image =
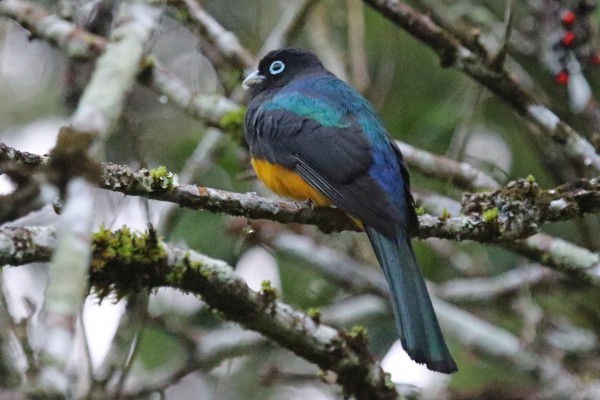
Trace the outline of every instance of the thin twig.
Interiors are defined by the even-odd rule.
[[[508,52],[510,39],[512,32],[513,19],[512,4],[512,0],[505,0],[505,14],[504,18],[505,30],[501,48],[500,49],[490,64],[490,67],[497,70],[501,70],[505,63]]]
[[[284,13],[267,37],[262,47],[257,54],[257,58],[260,59],[270,51],[281,48],[288,44],[291,38],[298,34],[298,32],[304,25],[305,21],[313,6],[317,4],[319,0],[298,0],[287,6]]]
[[[232,32],[226,29],[213,17],[202,8],[197,0],[181,0],[181,4],[185,5],[188,11],[192,21],[200,28],[201,32],[204,32],[209,40],[217,47],[226,58],[242,69],[248,69],[253,68],[255,64],[255,60],[251,53],[242,46],[238,37]]]

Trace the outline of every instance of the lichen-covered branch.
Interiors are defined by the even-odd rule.
[[[145,84],[157,93],[164,95],[174,104],[195,118],[199,119],[209,126],[217,127],[229,132],[238,132],[241,126],[245,112],[245,108],[240,106],[226,97],[216,94],[202,94],[196,93],[181,80],[171,73],[159,63],[155,58],[147,63],[145,71],[139,76],[140,82]]]
[[[192,185],[161,187],[161,182],[153,182],[152,172],[147,170],[134,171],[127,167],[113,164],[105,164],[101,187],[127,194],[176,203],[183,207],[257,219],[267,219],[283,223],[299,223],[316,225],[325,232],[348,230],[359,230],[355,223],[342,212],[334,208],[314,208],[307,204],[267,199],[252,193],[238,193]],[[540,191],[535,184],[524,179],[510,184],[505,188],[487,195],[487,199],[494,199],[494,202],[484,203],[480,210],[470,210],[468,215],[452,217],[448,216],[435,217],[430,215],[419,215],[419,237],[423,238],[434,237],[458,240],[473,240],[481,242],[494,242],[509,241],[526,237],[536,233],[538,225],[546,221],[536,208],[538,193],[544,194],[542,198],[546,204],[553,191]],[[580,208],[580,213],[589,211],[594,212],[599,205],[592,201],[586,203],[586,208]],[[557,197],[554,201],[560,201],[567,193],[562,190],[554,192]],[[552,218],[558,218],[557,214],[552,210]],[[480,195],[483,199],[487,194],[476,194]]]
[[[94,235],[93,250],[90,271],[90,282],[100,297],[115,293],[120,297],[145,288],[170,287],[199,295],[211,307],[221,312],[229,320],[235,321],[249,329],[257,331],[309,361],[337,374],[339,383],[347,393],[359,400],[381,399],[388,400],[399,398],[393,386],[366,348],[366,338],[363,332],[342,332],[323,324],[279,301],[275,290],[268,287],[257,293],[251,290],[242,278],[238,277],[226,263],[192,251],[168,245],[158,239],[152,232],[145,234],[135,234],[125,228],[115,232],[102,230]],[[54,228],[46,227],[33,230],[23,227],[16,230],[0,229],[0,237],[7,237],[6,241],[0,242],[1,264],[19,265],[21,259],[9,254],[9,249],[2,249],[3,243],[19,243],[22,250],[28,254],[35,255],[35,261],[41,262],[48,261],[48,256],[36,251],[39,245],[55,235]]]
[[[148,198],[176,203],[183,207],[257,219],[268,219],[283,223],[299,223],[316,225],[325,232],[348,230],[360,230],[353,220],[337,208],[315,208],[307,204],[267,199],[252,193],[238,193],[191,185],[177,186],[155,171],[142,170],[136,171],[122,165],[106,164],[100,187],[130,195],[143,196]],[[459,240],[474,240],[482,242],[491,242],[524,238],[536,232],[536,226],[528,219],[511,218],[511,215],[497,214],[490,216],[484,212],[467,216],[449,217],[451,216],[435,217],[426,214],[419,217],[421,238],[434,237]]]
[[[560,220],[582,215],[585,211],[598,212],[598,196],[587,191],[597,183],[597,177],[590,180],[582,180],[574,184],[560,186],[556,189],[546,190],[540,190],[532,179],[515,181],[503,188],[491,193],[465,194],[463,207],[465,211],[478,213],[483,212],[484,216],[496,218],[501,212],[510,219],[514,218],[538,224],[544,222]],[[501,246],[521,254],[552,269],[562,272],[568,275],[580,278],[594,284],[600,283],[600,255],[570,242],[543,233],[539,233],[522,240],[503,240],[498,242]],[[561,204],[560,209],[565,210],[565,215],[557,214],[554,209],[554,204]],[[566,203],[571,205],[563,207]]]
[[[33,34],[43,38],[53,45],[61,48],[71,57],[77,59],[85,59],[89,58],[91,54],[98,54],[105,50],[106,44],[106,39],[100,37],[92,34],[57,16],[47,12],[43,7],[36,3],[18,0],[4,0],[0,2],[0,14],[16,21]]]
[[[196,0],[170,0],[175,5],[186,10],[184,14],[190,22],[197,26],[228,60],[241,69],[249,69],[255,67],[256,61],[250,52],[242,46],[237,36],[232,32],[226,29],[208,13],[203,8]]]
[[[507,243],[506,247],[548,265],[557,270],[565,273],[571,276],[576,276],[596,285],[600,284],[600,254],[575,245],[562,239],[539,233],[524,240]]]
[[[473,35],[471,42],[465,42],[444,29],[436,23],[428,16],[420,13],[400,0],[364,0],[364,2],[375,9],[388,19],[408,32],[437,53],[443,67],[454,67],[485,86],[512,107],[514,111],[555,142],[563,146],[565,152],[576,164],[584,166],[596,172],[600,172],[600,156],[596,152],[594,147],[553,111],[527,91],[518,83],[504,65],[494,65],[493,59],[484,49],[478,41],[478,35]]]
[[[430,177],[450,182],[458,188],[469,191],[488,190],[492,190],[497,189],[500,185],[496,180],[487,174],[467,163],[454,161],[446,157],[434,154],[417,148],[409,144],[400,141],[396,141],[408,165],[424,175]]]
[[[462,201],[462,209],[465,214],[480,213],[486,210],[497,209],[501,213],[509,211],[509,207],[514,209],[510,212],[522,214],[526,209],[532,215],[528,216],[537,224],[567,220],[580,217],[587,213],[596,213],[600,211],[600,176],[590,179],[582,179],[558,186],[554,189],[541,190],[532,178],[518,180],[510,183],[504,187],[492,192],[474,193],[464,193]]]
[[[507,242],[536,234],[539,225],[549,222],[569,219],[588,213],[594,213],[600,211],[600,187],[599,178],[594,178],[542,191],[532,179],[515,181],[493,192],[465,194],[463,201],[463,210],[466,214],[460,216],[442,215],[438,217],[425,214],[419,217],[420,226],[419,238],[435,237],[456,240],[473,240],[481,242]],[[348,230],[360,230],[346,214],[335,208],[316,208],[304,203],[268,199],[253,193],[239,193],[192,185],[178,186],[176,176],[163,168],[134,170],[126,166],[114,164],[103,164],[99,187],[126,194],[174,203],[182,207],[256,219],[267,219],[283,223],[298,223],[315,225],[325,232]],[[19,160],[25,157],[29,166],[45,163],[46,159],[29,153],[25,155],[0,143],[0,160]]]
[[[342,230],[359,230],[355,223],[346,215],[336,208],[324,208],[316,209],[307,204],[269,199],[260,196],[255,193],[239,193],[211,188],[192,185],[177,186],[174,175],[166,172],[166,169],[148,170],[144,169],[136,171],[125,166],[113,164],[105,164],[104,173],[100,182],[100,187],[129,195],[140,196],[152,199],[171,202],[187,208],[247,217],[253,219],[269,219],[283,223],[304,223],[316,225],[326,232]]]
[[[529,288],[542,283],[556,281],[559,275],[555,272],[539,264],[529,265],[529,266],[516,268],[502,274],[493,277],[473,278],[456,279],[447,281],[437,287],[436,292],[439,296],[447,300],[456,301],[470,301],[481,302],[494,301],[500,297],[510,295],[523,289],[524,287]]]

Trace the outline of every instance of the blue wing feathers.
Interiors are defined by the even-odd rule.
[[[354,128],[355,135],[360,135],[367,140],[373,158],[368,173],[381,187],[391,203],[395,206],[401,224],[410,224],[413,219],[410,215],[411,209],[406,200],[409,196],[402,172],[403,165],[394,150],[394,146],[383,125],[372,106],[353,88],[332,75],[326,74],[318,76],[310,75],[292,82],[279,91],[270,101],[263,103],[264,108],[270,110],[284,110],[302,117],[314,120],[324,127]],[[336,142],[351,140],[350,135],[338,136],[335,130],[321,130],[320,135],[337,135],[332,139],[335,146],[331,151],[339,151],[343,147]],[[317,137],[317,141],[304,141],[320,147],[315,154],[328,154]],[[348,151],[345,162],[350,164],[356,155]],[[353,147],[346,146],[342,149],[361,151],[365,150],[359,146]],[[307,133],[303,130],[303,136]]]

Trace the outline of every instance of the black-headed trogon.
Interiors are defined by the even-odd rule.
[[[275,193],[299,200],[309,200],[318,206],[334,205],[362,223],[383,270],[391,292],[392,305],[402,345],[412,359],[435,371],[450,373],[458,371],[443,337],[423,278],[415,258],[410,239],[419,227],[411,193],[408,171],[400,151],[388,134],[372,105],[350,86],[328,71],[314,54],[302,49],[284,49],[270,52],[260,61],[258,70],[245,79],[250,102],[245,119],[245,138],[250,149],[252,164],[259,178]]]

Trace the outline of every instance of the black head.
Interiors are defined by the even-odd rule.
[[[296,78],[310,73],[326,71],[322,64],[315,54],[307,50],[294,48],[286,48],[288,49],[275,50],[268,53],[259,63],[258,70],[249,75],[244,81],[244,85],[249,88],[249,95],[252,98],[262,91],[266,90],[279,88]]]

